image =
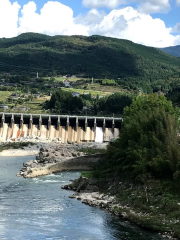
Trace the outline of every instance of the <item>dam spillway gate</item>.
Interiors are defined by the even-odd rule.
[[[30,136],[35,137],[39,137],[43,139],[51,138],[52,139],[56,138],[61,140],[62,143],[71,142],[108,142],[115,138],[119,137],[121,126],[122,118],[101,117],[81,116],[55,115],[32,114],[10,113],[0,113],[0,140],[2,141],[15,140],[20,137],[24,138]]]

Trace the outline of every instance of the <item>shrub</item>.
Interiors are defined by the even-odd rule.
[[[180,177],[180,152],[178,132],[179,122],[178,120],[179,116],[179,111],[173,107],[171,102],[166,100],[164,96],[159,97],[155,94],[151,94],[148,96],[140,97],[124,110],[124,116],[123,131],[120,137],[112,144],[108,146],[107,155],[112,164],[116,166],[117,172],[126,172],[132,177],[138,179],[146,179],[150,175],[160,179],[164,178],[178,180]]]

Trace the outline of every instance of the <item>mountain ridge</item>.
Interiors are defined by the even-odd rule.
[[[170,77],[180,76],[180,58],[174,57],[165,53],[159,49],[151,47],[147,47],[143,45],[134,43],[128,40],[119,39],[95,35],[87,37],[83,36],[51,36],[34,33],[24,33],[15,38],[5,39],[6,38],[0,39],[0,71],[7,72],[12,72],[20,74],[30,74],[33,72],[37,71],[42,75],[50,75],[54,72],[59,75],[70,74],[80,75],[85,77],[106,78],[123,79],[126,81],[151,81],[159,79],[166,79]]]
[[[164,48],[160,48],[161,50],[171,55],[176,57],[180,57],[180,45],[176,45],[178,46],[172,46]]]

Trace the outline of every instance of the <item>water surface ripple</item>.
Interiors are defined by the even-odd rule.
[[[70,179],[74,179],[78,177],[80,173],[78,172],[66,172],[30,179],[19,178],[15,175],[21,168],[23,163],[35,157],[0,157],[0,240],[7,240],[71,240],[141,240],[157,240],[162,238],[159,235],[145,231],[114,216],[103,210],[85,205],[74,199],[67,198],[72,192],[61,189],[61,185],[67,184]]]

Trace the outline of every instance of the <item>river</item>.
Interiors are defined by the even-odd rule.
[[[61,185],[67,184],[70,179],[74,179],[78,177],[80,173],[76,172],[66,172],[44,176],[32,179],[27,179],[16,177],[16,173],[21,169],[23,163],[35,157],[0,157],[0,240],[46,240],[103,240],[157,240],[162,238],[157,234],[146,231],[136,226],[114,216],[103,210],[85,205],[79,201],[68,197],[72,192],[61,189]]]

